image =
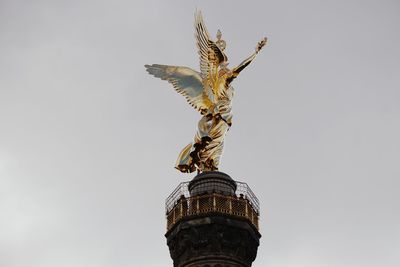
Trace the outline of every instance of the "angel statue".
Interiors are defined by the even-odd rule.
[[[249,65],[266,43],[267,39],[263,38],[257,45],[254,53],[233,69],[228,69],[228,60],[224,50],[226,47],[226,42],[221,39],[222,35],[220,31],[217,32],[217,40],[213,42],[206,28],[200,11],[196,11],[195,16],[195,37],[197,42],[198,52],[200,59],[200,73],[188,67],[153,64],[154,65],[145,65],[147,72],[160,79],[165,80],[172,84],[175,90],[186,98],[190,105],[200,112],[202,116],[198,124],[198,128],[193,142],[184,147],[179,156],[175,168],[184,173],[190,173],[196,170],[199,172],[218,170],[219,165],[224,143],[224,137],[232,124],[231,103],[234,92],[231,82],[236,78],[243,69]]]

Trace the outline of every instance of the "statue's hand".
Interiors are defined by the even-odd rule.
[[[264,47],[267,42],[267,38],[265,37],[259,42],[258,43],[255,50],[256,50],[256,54],[257,53]]]

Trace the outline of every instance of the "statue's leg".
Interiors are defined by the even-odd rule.
[[[176,168],[182,172],[192,172],[196,170],[196,168],[203,172],[204,169],[205,161],[202,160],[202,153],[207,146],[211,142],[212,138],[209,136],[209,132],[211,129],[213,117],[211,116],[203,116],[200,122],[199,120],[197,134],[196,132],[194,143],[191,143],[184,147],[178,157],[175,168]]]
[[[204,171],[206,167],[205,168],[206,165],[202,155],[205,149],[212,140],[210,136],[209,132],[212,126],[212,122],[213,118],[211,115],[206,115],[201,118],[201,119],[198,124],[198,129],[195,136],[194,141],[194,143],[191,151],[189,155],[192,160],[193,164],[197,167],[199,171]]]
[[[224,140],[226,133],[230,127],[224,120],[220,119],[215,119],[214,123],[209,132],[212,141],[205,147],[204,151],[201,156],[202,158],[201,160],[206,162],[208,170],[217,170],[220,162],[220,158],[222,154],[224,144]]]
[[[223,148],[224,139],[225,135],[228,130],[230,126],[220,117],[214,117],[210,115],[202,117],[198,124],[198,131],[197,131],[192,149],[189,153],[189,158],[191,158],[194,165],[201,171],[209,171],[218,170],[218,167]]]
[[[183,148],[178,157],[175,168],[182,172],[186,173],[190,173],[194,171],[195,171],[196,168],[192,159],[190,155],[193,146],[192,143],[189,143],[188,145]]]

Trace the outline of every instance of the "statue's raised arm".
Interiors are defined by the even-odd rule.
[[[238,76],[240,72],[250,64],[254,59],[259,52],[264,47],[267,42],[267,38],[265,36],[257,45],[255,49],[255,52],[243,61],[236,67],[232,70],[232,75],[228,82],[230,82]]]

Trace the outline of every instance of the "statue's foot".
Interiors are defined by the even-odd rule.
[[[179,165],[175,167],[177,169],[183,173],[191,173],[195,171],[196,169],[196,168],[193,164],[189,165],[185,164],[181,164],[183,165]]]

